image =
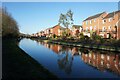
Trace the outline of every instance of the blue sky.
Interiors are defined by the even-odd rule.
[[[45,29],[51,27],[55,26],[58,22],[59,16],[61,13],[66,13],[70,8],[74,14],[73,13],[74,24],[81,25],[83,20],[88,17],[92,15],[94,15],[105,11],[108,12],[112,12],[118,10],[118,3],[116,2],[4,2],[3,1],[2,6],[7,8],[7,10],[13,17],[18,23],[20,27],[20,32],[25,33],[31,34]]]

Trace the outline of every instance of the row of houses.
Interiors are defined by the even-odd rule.
[[[104,12],[97,14],[93,16],[91,16],[84,20],[82,24],[84,35],[86,35],[90,37],[90,33],[92,32],[96,32],[98,36],[99,35],[103,37],[103,38],[107,38],[111,37],[116,39],[120,39],[120,10],[118,11],[112,12],[110,13]]]
[[[67,28],[61,27],[59,23],[58,25],[53,26],[55,27],[47,28],[46,30],[38,32],[39,33],[32,34],[32,36],[41,37],[43,36],[47,37],[51,37],[52,35],[61,36],[62,36],[62,34],[66,29],[67,31]],[[82,26],[80,25],[73,25],[71,29],[68,29],[69,34],[73,35],[74,36],[78,33],[82,32]]]
[[[103,12],[89,17],[84,20],[83,19],[82,26],[80,25],[74,25],[69,29],[69,33],[73,36],[76,36],[77,34],[82,32],[83,34],[89,36],[90,38],[91,34],[91,33],[96,32],[98,36],[99,35],[102,36],[104,38],[109,38],[111,37],[115,39],[120,39],[120,10],[113,12],[109,13],[105,12]],[[54,35],[61,36],[62,34],[66,29],[67,28],[62,27],[58,24],[59,25],[56,25],[53,27],[47,29],[43,31],[41,31],[35,34],[32,34],[32,36],[38,36],[36,37],[40,36],[39,37],[43,36],[50,37],[50,36],[56,34]]]

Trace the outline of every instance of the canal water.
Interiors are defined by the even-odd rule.
[[[22,50],[23,50],[34,59],[40,63],[43,66],[51,72],[60,78],[120,78],[120,53],[110,52],[94,50],[87,49],[83,48],[75,47],[65,46],[61,45],[53,44],[42,42],[38,40],[36,40],[24,39],[20,41],[19,46]]]

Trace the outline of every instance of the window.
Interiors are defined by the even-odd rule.
[[[90,25],[92,21],[90,19]]]
[[[96,22],[96,19],[94,19],[94,22]]]
[[[105,25],[102,29],[103,33],[105,30]]]
[[[108,29],[111,30],[111,26],[109,26]]]
[[[90,26],[90,31],[92,31],[92,26]]]
[[[88,31],[88,27],[86,27],[86,31]]]
[[[106,20],[102,20],[103,24],[107,21]]]
[[[86,24],[88,24],[88,21],[86,21]]]
[[[104,20],[102,20],[103,25],[104,24]]]
[[[109,18],[109,22],[111,22],[112,18]]]

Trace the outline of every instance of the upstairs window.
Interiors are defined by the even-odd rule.
[[[94,22],[96,22],[96,19],[94,19]]]
[[[91,19],[90,21],[90,25],[92,23]]]
[[[113,21],[112,20],[112,18],[109,18],[109,22]]]
[[[103,24],[107,21],[106,20],[102,20]]]
[[[86,21],[86,26],[88,23],[88,21]]]

